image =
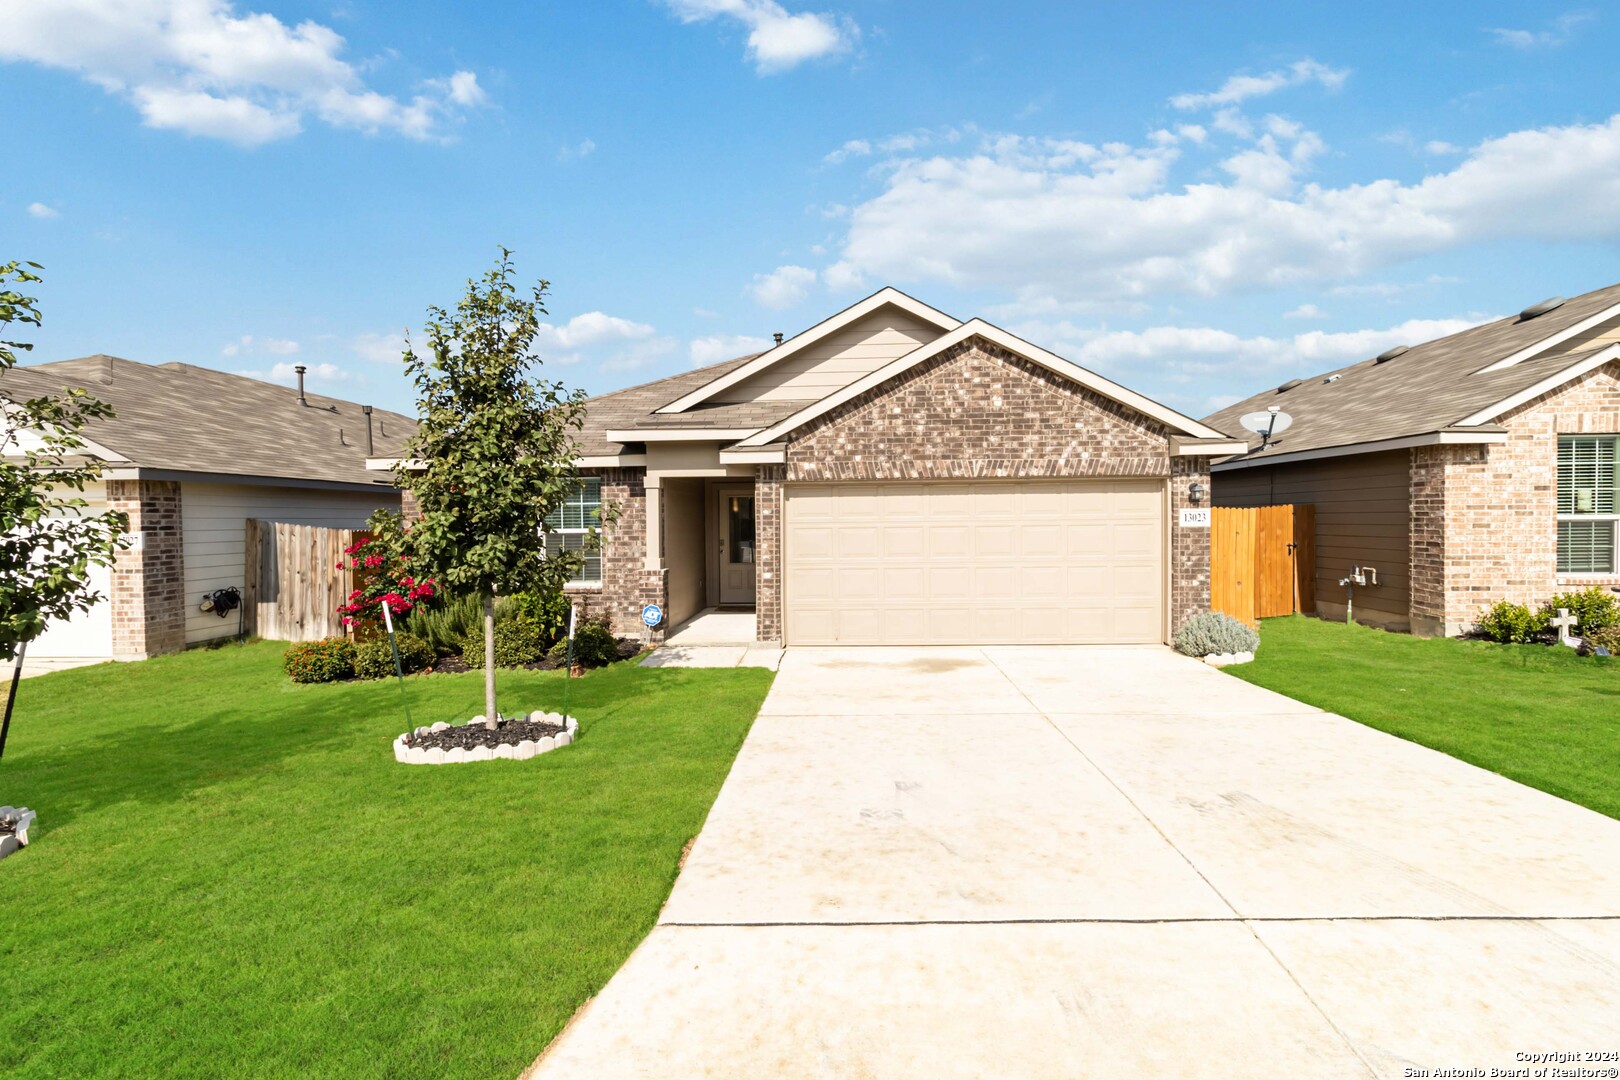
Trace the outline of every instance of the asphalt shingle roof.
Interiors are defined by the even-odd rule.
[[[680,414],[656,414],[656,410],[747,363],[760,354],[753,354],[709,365],[676,375],[588,399],[584,425],[578,437],[582,456],[616,455],[622,452],[624,445],[606,440],[605,432],[638,428],[723,427],[728,428],[763,427],[802,408],[806,402],[761,402],[696,408]]]
[[[114,407],[116,418],[91,423],[83,434],[138,466],[157,470],[369,484],[392,483],[388,474],[366,470],[366,419],[357,403],[306,393],[307,407],[298,403],[296,389],[255,379],[179,363],[151,365],[102,354],[83,358],[14,368],[0,375],[0,395],[26,399],[76,386]],[[372,415],[373,457],[398,456],[415,427],[414,419],[378,408]]]
[[[1407,352],[1380,365],[1370,359],[1305,379],[1299,386],[1281,393],[1273,387],[1209,415],[1204,423],[1258,446],[1260,439],[1241,429],[1240,416],[1276,405],[1293,418],[1293,426],[1272,445],[1277,455],[1437,432],[1570,366],[1597,350],[1591,347],[1536,358],[1496,371],[1478,374],[1480,369],[1619,303],[1620,284],[1577,296],[1553,311],[1533,319],[1505,318],[1409,348]]]

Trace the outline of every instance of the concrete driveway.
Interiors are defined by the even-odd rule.
[[[1165,649],[1049,648],[791,649],[654,932],[534,1067],[535,1077],[1404,1077],[1426,1070],[1528,1066],[1521,1054],[1620,1051],[1620,822],[1248,684]]]

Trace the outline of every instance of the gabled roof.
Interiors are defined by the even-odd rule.
[[[863,393],[977,336],[1042,366],[1067,379],[1165,424],[1175,434],[1220,440],[1224,434],[1028,342],[977,317],[928,344],[922,346],[837,391],[801,409],[738,443],[739,447],[766,446]]]
[[[299,404],[296,390],[255,379],[179,363],[152,365],[100,354],[90,357],[15,368],[0,374],[0,395],[15,399],[58,393],[67,387],[79,387],[115,408],[115,419],[90,423],[84,435],[117,456],[108,463],[118,468],[325,483],[387,485],[392,481],[365,468],[367,419],[358,403],[306,393],[307,406]],[[371,414],[374,456],[398,454],[415,428],[414,419],[378,408]]]
[[[1248,441],[1252,449],[1261,441],[1240,428],[1240,416],[1277,406],[1291,417],[1294,424],[1266,450],[1219,464],[1222,470],[1285,460],[1297,454],[1359,453],[1425,437],[1439,441],[1496,441],[1501,435],[1486,426],[1511,408],[1615,359],[1613,345],[1599,344],[1576,351],[1562,351],[1580,343],[1584,334],[1620,305],[1620,284],[1578,296],[1540,317],[1501,319],[1418,345],[1382,364],[1370,359],[1307,378],[1289,390],[1268,389],[1209,415],[1204,422]],[[1511,366],[1499,362],[1516,356]]]
[[[958,320],[891,287],[886,287],[765,352],[756,355],[707,384],[684,394],[658,409],[660,413],[679,413],[693,408],[731,387],[764,371],[886,306],[898,308],[944,331],[954,330],[961,324]]]

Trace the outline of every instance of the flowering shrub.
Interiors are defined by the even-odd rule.
[[[342,625],[364,633],[379,630],[383,621],[380,607],[385,602],[396,620],[404,618],[420,603],[435,597],[435,585],[431,578],[417,579],[409,570],[409,557],[398,552],[401,546],[376,536],[362,538],[343,550],[349,569],[358,572],[360,587],[353,590],[336,611],[342,616]]]

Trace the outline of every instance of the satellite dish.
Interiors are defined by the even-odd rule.
[[[1520,321],[1532,319],[1556,309],[1566,303],[1565,297],[1553,297],[1529,306],[1520,313]]]
[[[1288,429],[1292,424],[1292,417],[1273,406],[1270,410],[1244,414],[1240,419],[1240,425],[1249,432],[1260,435],[1262,439],[1261,449],[1265,449],[1277,435]]]

